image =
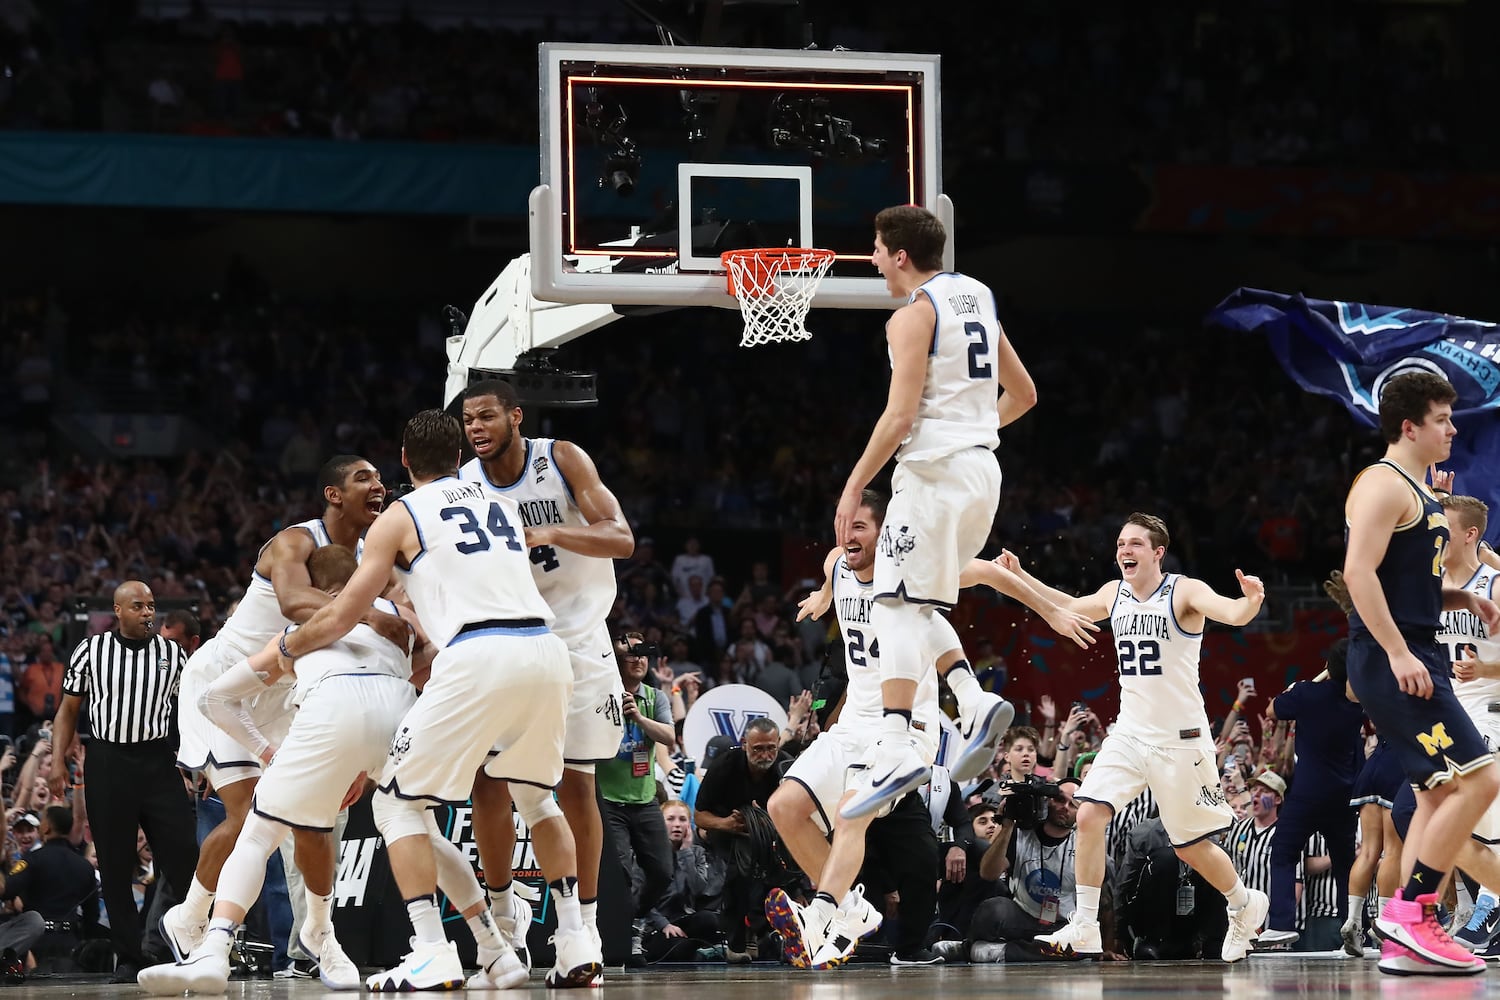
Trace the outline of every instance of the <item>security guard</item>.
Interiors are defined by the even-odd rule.
[[[6,909],[17,914],[0,924],[0,947],[11,946],[20,956],[35,947],[39,959],[48,956],[70,956],[83,936],[97,924],[99,915],[98,884],[93,867],[73,847],[67,838],[74,822],[71,807],[52,805],[43,811],[41,826],[42,846],[15,861],[0,888],[0,897],[7,901]],[[29,942],[11,942],[11,935],[34,935]]]

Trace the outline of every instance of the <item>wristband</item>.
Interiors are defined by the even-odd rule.
[[[1232,711],[1237,713],[1241,712],[1243,707],[1240,701],[1236,701],[1232,707]]]
[[[673,686],[671,693],[674,695],[680,695],[682,691],[681,686]]]
[[[286,642],[286,637],[287,633],[283,632],[278,641],[278,647],[280,655],[288,659],[295,659],[288,649]]]

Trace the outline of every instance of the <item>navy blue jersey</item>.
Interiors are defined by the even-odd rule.
[[[1419,500],[1420,510],[1416,517],[1395,529],[1376,572],[1394,623],[1408,636],[1434,637],[1441,624],[1443,556],[1450,539],[1448,521],[1439,501],[1395,464],[1387,460],[1378,463],[1396,470],[1409,484]],[[1350,614],[1350,634],[1369,634],[1357,611]]]
[[[1313,804],[1335,804],[1343,808],[1351,796],[1354,782],[1362,762],[1364,709],[1348,700],[1342,685],[1329,680],[1299,683],[1274,699],[1275,716],[1281,720],[1307,720],[1297,728],[1295,779],[1288,798],[1304,799]]]

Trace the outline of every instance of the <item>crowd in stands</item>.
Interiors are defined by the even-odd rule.
[[[945,132],[965,139],[949,146],[953,156],[1105,162],[1326,163],[1392,166],[1483,167],[1495,150],[1472,103],[1495,71],[1467,47],[1484,37],[1472,6],[1334,5],[1267,17],[1262,5],[1166,5],[1145,11],[1089,4],[1085,29],[1079,31],[1077,4],[1006,4],[986,14],[994,44],[952,52],[963,31],[946,18],[902,19],[879,3],[857,9],[817,4],[814,33],[828,47],[944,52]],[[537,28],[531,23],[434,28],[411,19],[378,24],[357,19],[305,24],[222,21],[201,3],[175,22],[121,16],[121,5],[73,4],[43,11],[29,0],[10,0],[0,12],[0,124],[7,128],[178,132],[364,139],[474,140],[532,144],[537,134],[535,46],[544,39],[656,43],[655,28],[618,8]],[[903,24],[899,40],[878,25]]]

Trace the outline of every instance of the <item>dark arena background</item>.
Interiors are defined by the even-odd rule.
[[[649,292],[651,256],[691,213],[694,253],[796,241],[795,176],[812,185],[811,222],[841,254],[830,279],[867,278],[873,212],[925,183],[952,200],[955,268],[990,285],[1007,335],[1037,384],[1037,407],[1001,432],[1002,498],[984,558],[1010,549],[1034,576],[1075,595],[1115,578],[1114,539],[1132,510],[1158,514],[1172,532],[1164,566],[1237,597],[1236,568],[1266,581],[1265,608],[1246,628],[1209,627],[1200,672],[1226,799],[1241,819],[1223,840],[1247,884],[1258,885],[1257,848],[1297,773],[1299,724],[1263,717],[1278,691],[1316,676],[1349,623],[1322,584],[1344,559],[1343,497],[1384,446],[1358,396],[1410,359],[1457,358],[1457,492],[1500,499],[1500,361],[1500,172],[1493,108],[1500,6],[1483,0],[1177,0],[1141,5],[1050,0],[922,6],[883,0],[366,0],[0,0],[0,584],[0,742],[7,824],[4,869],[14,880],[49,831],[97,866],[81,804],[85,750],[51,744],[71,652],[114,624],[113,592],[131,579],[155,593],[157,629],[182,608],[208,641],[246,591],[262,546],[281,529],[320,514],[319,469],[331,454],[363,455],[392,491],[403,482],[401,426],[493,369],[522,385],[525,435],[568,439],[587,451],[631,524],[635,554],[618,560],[610,636],[640,633],[660,696],[683,696],[675,744],[657,756],[660,800],[691,800],[721,736],[734,745],[759,714],[790,724],[792,751],[818,731],[815,707],[854,649],[832,619],[797,621],[798,604],[821,579],[841,487],[887,400],[886,309],[813,307],[806,342],[741,348],[742,314]],[[1320,839],[1308,842],[1297,876],[1299,938],[1224,964],[1206,906],[1220,897],[1183,868],[1175,895],[1155,910],[1144,869],[1168,862],[1134,848],[1124,811],[1112,829],[1106,901],[1115,925],[1103,961],[1062,960],[975,936],[969,921],[988,900],[1032,891],[1021,879],[978,877],[1001,784],[1033,771],[1051,782],[1100,745],[1120,706],[1113,642],[1077,648],[1022,605],[980,586],[949,614],[981,685],[1015,703],[1022,753],[1000,756],[979,785],[921,791],[931,811],[938,891],[913,963],[895,937],[909,922],[873,851],[862,878],[886,923],[838,969],[793,969],[759,909],[769,886],[809,887],[782,850],[749,889],[694,889],[689,909],[632,922],[636,864],[606,838],[598,912],[610,991],[688,996],[1013,995],[1348,993],[1380,990],[1373,935],[1345,953],[1338,934],[1344,896]],[[578,198],[561,204],[595,253],[628,246],[617,269],[646,299],[592,299],[600,314],[543,337],[549,307],[506,268],[536,248],[533,189],[547,181],[544,42],[656,49],[666,84],[632,106],[630,86],[576,88],[563,178]],[[781,52],[786,59],[889,52],[940,56],[939,119],[907,127],[905,96],[741,97],[671,70],[670,45]],[[339,857],[333,915],[347,954],[368,973],[401,961],[411,931],[365,796],[350,809]],[[41,939],[0,955],[10,988],[35,996],[127,995],[97,896],[48,914]],[[1324,302],[1343,336],[1415,330],[1407,352],[1310,361],[1300,323],[1250,328],[1216,309],[1242,287]],[[282,863],[272,860],[282,897],[256,906],[237,945],[230,995],[266,997],[323,989],[286,955]],[[520,817],[515,890],[533,903],[531,988],[541,989],[556,916]],[[723,204],[679,211],[676,167],[693,159],[785,168],[787,179],[692,189]],[[133,879],[148,959],[171,960],[152,925],[184,889],[167,883],[143,832]],[[1494,924],[1495,901],[1462,884],[1447,902],[1452,928]],[[439,828],[479,867],[468,805],[439,809]],[[512,349],[470,356],[459,347],[503,325]],[[475,943],[450,906],[444,924],[471,966]],[[73,804],[73,830],[45,830],[46,806]],[[1444,995],[1482,995],[1486,975],[1444,982]],[[46,787],[52,755],[70,757],[61,798]],[[37,905],[10,889],[0,931]],[[1053,802],[1067,854],[1076,808]]]

